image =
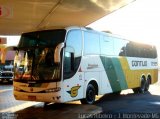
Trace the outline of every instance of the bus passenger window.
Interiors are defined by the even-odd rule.
[[[63,67],[64,79],[66,79],[71,78],[76,72],[80,64],[81,59],[82,43],[82,34],[80,30],[72,30],[74,31],[69,31],[68,36],[67,34],[66,46],[64,52],[64,67],[63,65],[64,69]]]

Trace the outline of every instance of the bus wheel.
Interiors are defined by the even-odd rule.
[[[150,77],[148,77],[145,85],[145,91],[148,91],[149,89],[150,81]]]
[[[94,86],[91,84],[90,83],[87,87],[86,93],[86,97],[87,98],[83,99],[80,100],[82,104],[93,104],[95,101],[95,96],[96,94]]]
[[[133,88],[133,92],[137,94],[138,92],[139,94],[139,88]]]
[[[141,93],[144,93],[146,88],[146,82],[145,77],[142,77],[141,80],[141,85],[139,89],[140,94]]]

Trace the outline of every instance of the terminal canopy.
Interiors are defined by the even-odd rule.
[[[57,28],[61,28],[69,26],[85,26],[89,24],[118,9],[136,0],[0,0],[0,35],[18,35],[22,33],[22,32],[26,32],[35,30],[46,29]]]

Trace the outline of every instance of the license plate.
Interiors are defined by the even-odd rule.
[[[35,101],[36,100],[36,96],[28,96],[28,99],[32,101]]]

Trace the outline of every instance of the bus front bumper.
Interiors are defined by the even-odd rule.
[[[61,94],[60,96],[60,92],[48,93],[34,93],[22,92],[14,91],[14,96],[16,100],[21,100],[30,101],[45,102],[54,102],[59,103],[63,102],[62,99]]]

